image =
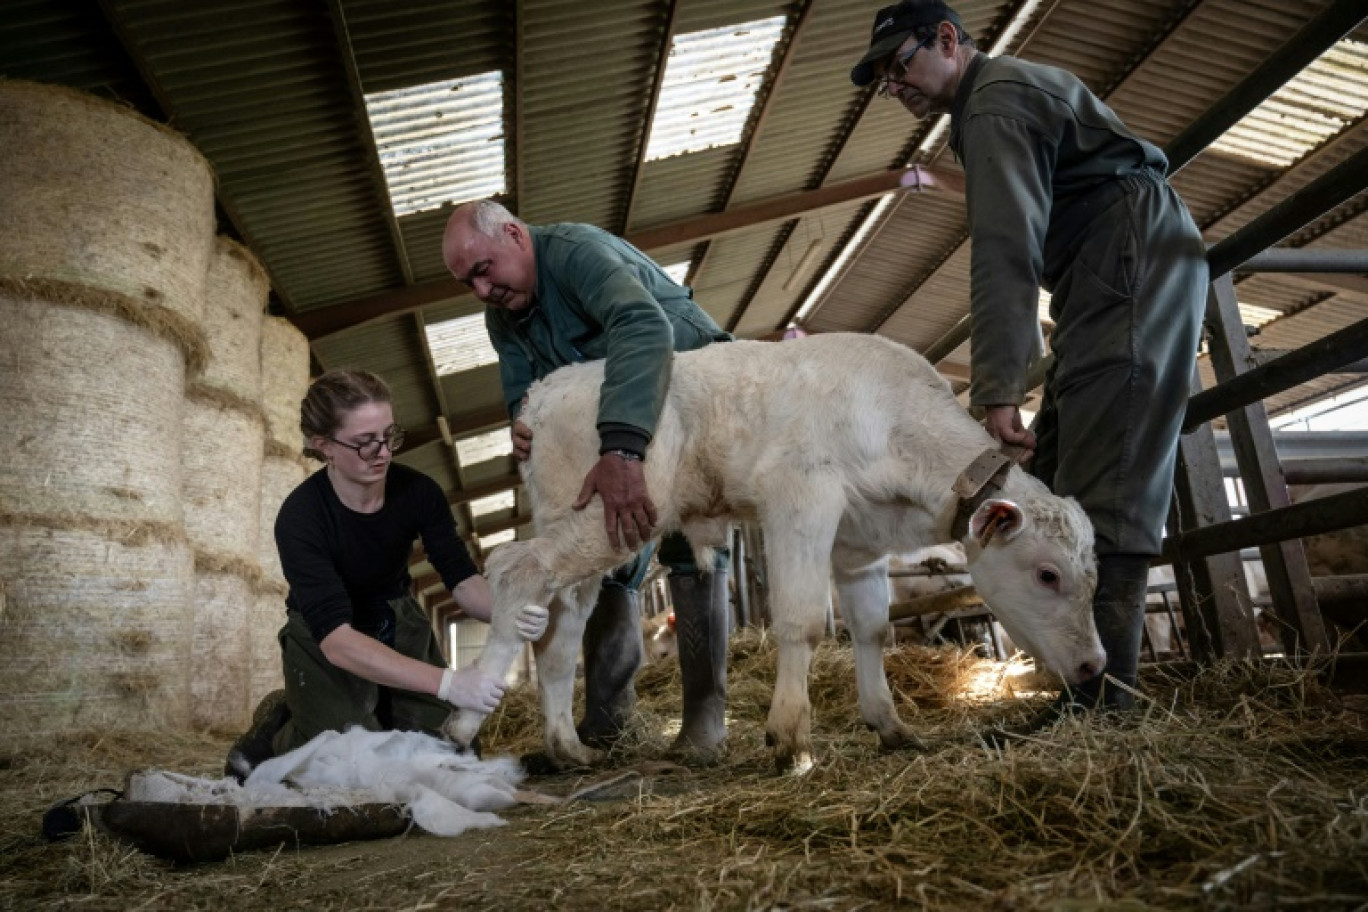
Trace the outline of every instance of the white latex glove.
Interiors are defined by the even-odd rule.
[[[536,605],[527,605],[519,609],[516,619],[516,625],[519,635],[528,642],[534,642],[540,639],[545,632],[549,622],[549,612],[547,608]]]
[[[472,665],[460,670],[445,669],[437,695],[441,699],[459,708],[487,714],[492,713],[497,707],[506,687],[505,683],[487,674],[476,666]]]

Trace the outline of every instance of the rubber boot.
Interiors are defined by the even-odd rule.
[[[671,572],[669,583],[675,616],[683,698],[683,720],[680,732],[669,753],[706,762],[715,762],[720,756],[725,733],[726,667],[731,618],[727,570],[719,569],[709,573]]]
[[[1064,689],[1052,703],[1022,725],[1008,729],[998,729],[984,735],[985,740],[997,744],[1014,736],[1033,734],[1056,723],[1063,718],[1096,710],[1126,712],[1134,708],[1134,690],[1137,684],[1139,657],[1141,650],[1150,557],[1142,555],[1119,554],[1100,557],[1098,561],[1098,583],[1093,602],[1093,614],[1101,643],[1108,656],[1104,674]]]
[[[229,750],[225,765],[225,776],[231,776],[241,784],[256,766],[275,755],[272,745],[274,736],[290,719],[290,709],[283,689],[270,692],[263,698],[254,712],[250,729],[237,739]]]
[[[589,747],[608,748],[619,738],[629,719],[636,702],[634,679],[644,660],[640,611],[637,592],[618,583],[606,580],[601,588],[596,605],[586,625],[583,641],[585,680],[585,713],[577,729],[581,741]]]

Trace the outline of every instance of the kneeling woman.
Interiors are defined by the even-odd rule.
[[[301,746],[321,732],[359,725],[371,730],[417,730],[437,735],[453,706],[488,713],[497,706],[506,685],[472,666],[455,672],[447,666],[426,613],[412,595],[408,564],[414,541],[421,537],[426,554],[465,616],[489,622],[492,603],[490,590],[457,534],[451,509],[438,483],[420,472],[393,462],[393,454],[403,443],[403,430],[394,422],[389,389],[381,378],[363,371],[330,371],[313,382],[302,404],[301,423],[308,454],[327,463],[285,498],[275,524],[275,539],[289,590],[286,622],[280,633],[285,687],[258,706],[251,730],[230,750],[227,773],[242,779],[261,761]],[[529,605],[518,618],[518,630],[528,640],[537,640],[547,627],[546,609]]]

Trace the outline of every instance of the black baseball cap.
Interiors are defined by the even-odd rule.
[[[874,64],[889,58],[919,27],[936,25],[942,21],[951,21],[961,32],[965,31],[959,16],[941,0],[903,0],[899,3],[882,8],[875,17],[869,49],[851,72],[852,82],[858,86],[866,86],[873,82],[876,74]]]

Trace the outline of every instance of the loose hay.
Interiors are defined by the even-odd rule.
[[[0,291],[0,376],[0,421],[15,442],[0,465],[0,510],[40,515],[76,514],[94,519],[181,523],[181,443],[185,366],[177,349],[169,342],[111,315]]]
[[[70,739],[0,765],[0,905],[51,905],[79,900],[96,907],[209,907],[250,904],[282,909],[451,907],[478,909],[883,909],[900,905],[937,910],[1232,909],[1259,908],[1356,909],[1368,902],[1368,743],[1361,697],[1336,695],[1313,676],[1286,665],[1222,665],[1191,678],[1159,677],[1146,668],[1147,713],[1128,726],[1087,719],[993,752],[972,736],[989,721],[1018,720],[1042,700],[1000,701],[1010,677],[959,651],[906,647],[889,652],[886,663],[901,712],[931,740],[927,752],[881,752],[857,720],[848,646],[825,643],[814,657],[814,716],[819,765],[805,777],[775,776],[760,731],[774,671],[773,642],[746,633],[732,644],[731,751],[721,765],[647,787],[616,803],[594,802],[509,814],[509,827],[449,841],[415,838],[275,855],[264,853],[182,872],[131,853],[99,834],[53,847],[40,847],[33,832],[37,814],[53,797],[121,780],[123,771],[154,764],[191,773],[214,772],[228,742],[196,742],[181,735],[97,743]],[[663,749],[662,724],[678,719],[677,671],[666,663],[642,673],[638,723],[612,760],[626,770]],[[515,690],[485,729],[485,750],[495,754],[541,743],[532,692]],[[532,784],[571,791],[580,777],[572,774]],[[953,693],[948,688],[997,682],[991,693]]]
[[[184,725],[188,719],[191,559],[184,539],[155,528],[81,528],[74,521],[65,528],[53,528],[9,517],[0,518],[0,587],[4,592],[4,610],[0,618],[0,732],[7,744],[24,743],[62,731],[80,729],[128,730],[158,725]]]
[[[215,569],[212,564],[197,560],[194,584],[193,622],[194,627],[190,685],[192,723],[201,729],[231,732],[244,730],[249,720],[249,624],[256,601],[254,579],[246,574],[228,569]]]
[[[71,89],[6,79],[0,85],[0,222],[6,229],[0,241],[0,276],[58,280],[80,287],[116,292],[153,307],[164,308],[197,326],[203,313],[206,275],[214,236],[214,185],[208,162],[185,138],[129,109]]]
[[[265,273],[251,252],[230,239],[219,236],[210,262],[203,324],[211,352],[211,358],[199,382],[206,386],[232,393],[255,406],[261,399],[261,359],[260,354],[262,327],[269,286]]]
[[[223,408],[221,402],[192,390],[184,406],[183,491],[186,530],[193,545],[200,551],[257,563],[264,432],[260,419],[237,408]]]
[[[302,451],[302,439],[299,425],[301,403],[308,390],[309,376],[309,343],[305,336],[286,319],[267,316],[262,327],[261,365],[262,403],[268,421],[268,439],[286,448],[288,452],[298,456]]]

